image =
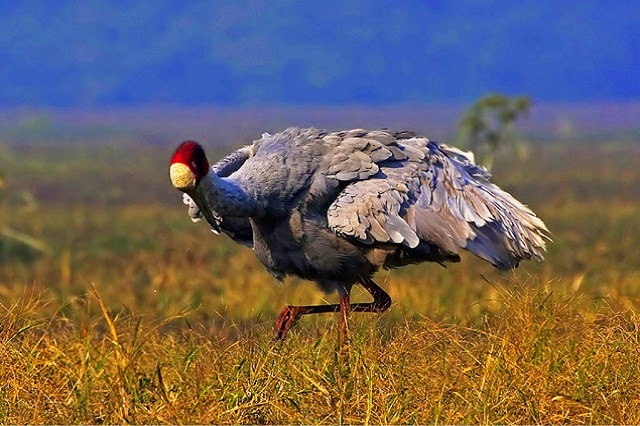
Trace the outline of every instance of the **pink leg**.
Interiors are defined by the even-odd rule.
[[[275,340],[284,339],[291,328],[301,316],[310,314],[340,312],[340,330],[343,336],[347,336],[348,330],[348,315],[350,311],[357,312],[375,312],[380,313],[386,311],[391,305],[392,301],[389,295],[371,279],[367,278],[360,281],[360,284],[373,296],[374,302],[350,304],[349,294],[340,298],[340,304],[322,305],[292,306],[286,306],[277,319],[275,326]]]

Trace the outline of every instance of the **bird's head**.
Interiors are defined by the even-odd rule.
[[[206,176],[210,169],[208,161],[204,151],[201,145],[194,141],[188,140],[179,145],[171,158],[169,174],[172,184],[175,188],[185,192],[193,191],[196,187],[202,178]]]

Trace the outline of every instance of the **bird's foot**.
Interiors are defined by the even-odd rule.
[[[297,321],[306,311],[305,307],[297,306],[293,306],[287,305],[283,310],[276,321],[275,325],[274,340],[284,340],[288,332],[291,328]]]

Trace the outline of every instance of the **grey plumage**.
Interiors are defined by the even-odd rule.
[[[266,134],[260,139],[220,160],[212,169],[221,177],[234,179],[265,208],[257,222],[283,222],[295,209],[301,213],[306,225],[326,227],[356,247],[365,250],[379,243],[394,244],[394,249],[385,246],[386,250],[404,250],[409,253],[420,244],[436,245],[444,255],[456,255],[464,248],[502,269],[514,267],[524,258],[542,260],[547,229],[542,221],[529,209],[492,183],[488,171],[473,163],[471,155],[451,147],[430,141],[411,132],[394,133],[384,130],[369,131],[361,129],[330,133],[314,129],[291,128],[275,135]],[[246,235],[251,225],[248,218],[242,219],[242,212],[227,212],[222,216],[200,196],[199,205],[215,231]],[[259,249],[270,250],[270,246],[261,245]],[[195,206],[190,204],[191,217]],[[384,265],[372,265],[373,270]],[[314,213],[313,220],[306,213]]]
[[[186,193],[183,194],[183,202],[188,208],[188,214],[193,222],[198,222],[204,217],[211,227],[211,231],[217,235],[224,233],[230,237],[236,242],[249,247],[253,246],[252,230],[248,218],[236,217],[227,216],[223,218],[219,213],[209,207],[204,203],[204,199],[201,195],[202,191],[196,191],[190,195]],[[229,177],[240,168],[251,154],[250,147],[243,147],[218,161],[215,165],[211,167],[211,171],[222,177]],[[269,136],[266,132],[263,136]],[[198,202],[195,201],[192,197],[193,196]],[[203,206],[202,210],[199,205]]]
[[[513,268],[524,259],[542,260],[548,231],[543,222],[528,208],[492,183],[488,171],[474,163],[472,155],[408,132],[356,129],[331,133],[315,129],[290,128],[273,135],[267,135],[221,160],[193,189],[187,191],[197,206],[190,205],[190,217],[198,208],[214,228],[227,233],[240,242],[252,244],[258,258],[273,275],[280,279],[289,274],[316,281],[324,290],[337,290],[347,296],[353,283],[369,279],[379,267],[395,267],[423,261],[458,261],[460,251],[464,248],[501,269]]]
[[[421,241],[433,243],[448,253],[457,254],[462,249],[466,249],[502,269],[514,267],[523,259],[543,259],[542,253],[545,249],[544,234],[547,230],[543,222],[529,209],[492,183],[488,172],[475,164],[461,151],[420,138],[393,141],[407,156],[407,160],[399,162],[394,160],[379,162],[379,173],[371,178],[354,182],[342,191],[328,209],[328,226],[339,234],[356,238],[364,243],[392,241],[414,249]],[[366,217],[369,225],[364,227],[347,219]]]

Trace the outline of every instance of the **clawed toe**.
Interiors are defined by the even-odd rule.
[[[299,307],[293,306],[286,306],[280,314],[275,324],[274,340],[284,340],[289,331],[301,316],[303,312]]]

